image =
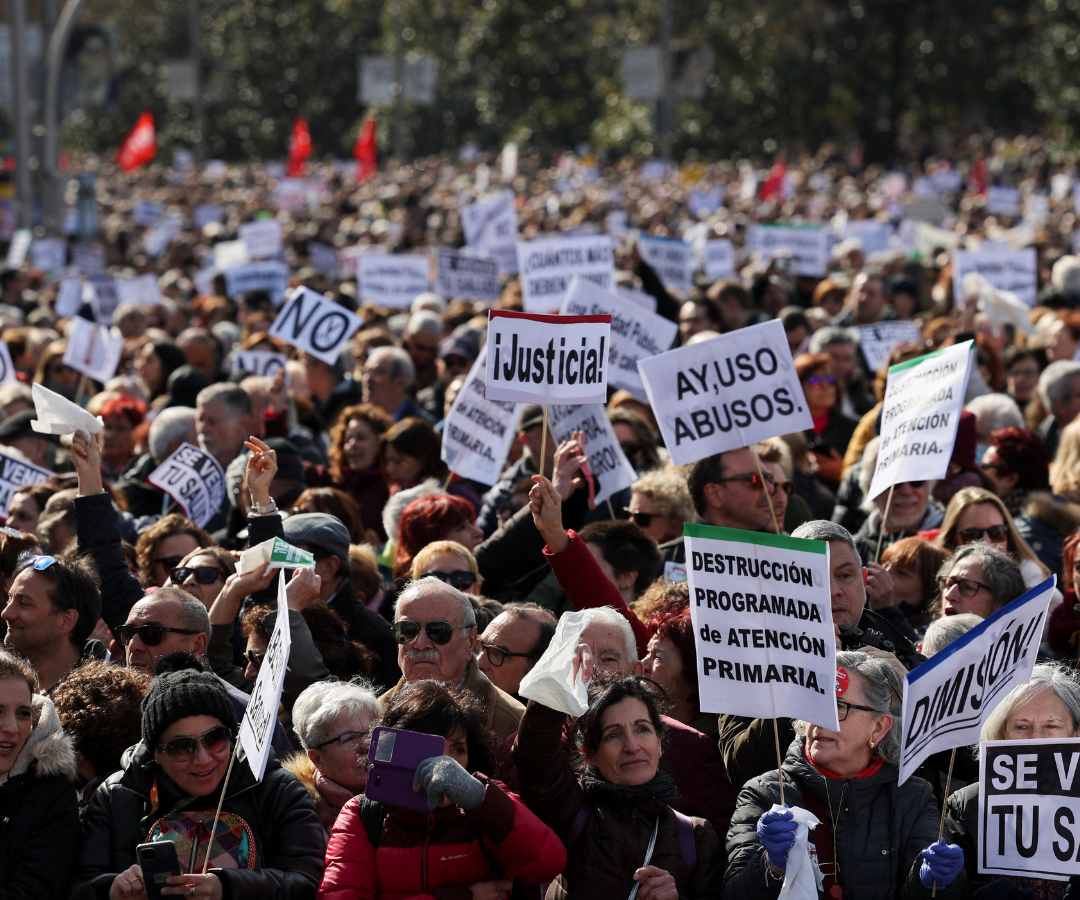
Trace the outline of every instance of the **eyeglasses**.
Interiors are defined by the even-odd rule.
[[[220,577],[224,577],[224,569],[217,567],[204,566],[195,568],[187,567],[178,567],[171,572],[170,577],[174,584],[184,584],[193,574],[197,583],[207,585],[212,584]]]
[[[369,735],[369,731],[352,731],[346,732],[312,747],[309,749],[322,749],[332,744],[337,743],[347,746],[354,743],[358,743]]]
[[[850,703],[839,699],[836,701],[838,710],[838,718],[840,722],[846,721],[848,714],[851,709],[856,709],[876,714],[879,712],[871,707]]]
[[[984,462],[980,464],[980,469],[985,472],[996,472],[1000,470],[1001,466],[997,463],[990,463]]]
[[[937,579],[942,593],[957,585],[960,595],[968,598],[973,597],[977,594],[980,588],[988,590],[992,593],[992,588],[988,585],[977,581],[973,579],[962,578],[957,576],[949,576],[944,579]]]
[[[497,667],[503,665],[506,657],[519,657],[532,658],[532,653],[512,652],[498,646],[492,644],[488,644],[478,639],[478,648],[477,657],[486,652],[488,660],[492,666]]]
[[[737,481],[744,481],[749,482],[754,489],[763,490],[766,483],[771,494],[776,488],[776,481],[774,475],[770,472],[750,472],[734,476],[717,479],[714,483],[720,484],[721,483]],[[761,480],[764,476],[764,482]]]
[[[822,376],[816,375],[808,377],[806,380],[806,385],[814,387],[821,387],[827,384],[831,386],[836,384],[837,380],[835,374],[829,374]]]
[[[133,625],[123,624],[117,630],[116,635],[122,645],[127,647],[137,634],[144,646],[159,646],[165,633],[176,633],[186,635],[193,635],[202,633],[194,630],[175,628],[157,625]]]
[[[166,743],[159,743],[158,748],[172,759],[179,762],[189,761],[196,755],[200,741],[209,753],[220,753],[230,748],[232,733],[228,727],[222,725],[214,728],[199,736],[182,736],[174,738]]]
[[[22,568],[32,567],[36,571],[44,571],[56,562],[55,558],[51,556],[33,556],[25,560],[21,565]]]
[[[476,576],[470,571],[465,571],[445,572],[431,571],[423,573],[419,578],[433,577],[459,590],[464,590],[474,584],[476,580]]]
[[[923,488],[927,482],[924,480],[920,481],[911,481],[898,484],[897,487],[901,486],[905,484],[909,487],[916,490]]]
[[[789,497],[794,493],[795,485],[793,481],[785,481],[781,482],[777,482],[776,487],[784,492]]]
[[[651,524],[654,518],[657,518],[661,515],[657,513],[648,513],[640,511],[636,511],[628,507],[624,507],[624,511],[629,515],[630,520],[641,528],[648,528]]]
[[[183,560],[184,556],[168,556],[154,559],[154,563],[162,565],[170,579],[174,570],[180,565]]]
[[[626,456],[631,456],[644,450],[642,443],[631,441],[620,442],[621,448]]]
[[[257,651],[253,649],[247,649],[244,654],[245,659],[257,670],[260,669],[267,653]]]
[[[964,544],[972,543],[981,540],[983,535],[987,535],[991,542],[998,543],[1007,540],[1009,533],[1008,525],[1001,524],[983,528],[974,527],[965,529],[959,532],[959,536]]]
[[[451,639],[455,631],[460,630],[466,632],[475,627],[475,623],[456,627],[445,621],[434,621],[426,623],[423,627],[426,634],[433,644],[441,646],[447,644]],[[408,620],[399,620],[393,625],[396,640],[399,645],[403,645],[413,642],[418,638],[421,628],[421,624]]]

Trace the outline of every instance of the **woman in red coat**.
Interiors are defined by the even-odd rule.
[[[376,804],[362,796],[346,803],[334,826],[326,856],[326,869],[317,897],[324,900],[507,900],[515,877],[530,885],[551,881],[565,867],[566,852],[559,838],[514,795],[484,773],[494,771],[494,759],[472,696],[435,681],[417,681],[401,689],[387,708],[380,725],[445,737],[445,755],[424,761],[418,768],[415,789],[427,791],[429,814]]]

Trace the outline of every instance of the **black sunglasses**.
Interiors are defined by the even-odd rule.
[[[987,535],[992,542],[999,542],[1006,539],[1009,534],[1008,525],[1001,524],[983,528],[974,527],[965,529],[959,532],[959,536],[965,544],[975,542],[981,540],[983,535]]]
[[[155,564],[161,564],[170,578],[173,572],[183,561],[184,556],[168,556],[166,557],[156,558],[154,561]]]
[[[478,658],[481,653],[486,653],[488,660],[492,666],[497,667],[503,665],[506,657],[520,657],[531,658],[534,654],[518,652],[512,652],[496,645],[486,643],[478,639]]]
[[[157,625],[133,625],[123,624],[117,630],[116,635],[121,644],[125,646],[129,645],[137,634],[145,646],[158,646],[161,642],[165,633],[176,633],[186,635],[193,635],[202,633],[194,630],[175,628]]]
[[[474,584],[477,578],[469,571],[442,572],[434,571],[430,571],[422,574],[419,578],[433,577],[459,590],[464,590]]]
[[[747,481],[755,489],[762,489],[767,485],[770,493],[775,489],[776,483],[774,475],[770,472],[765,471],[763,472],[749,472],[734,476],[726,477],[718,479],[713,483],[717,484],[736,481]]]
[[[197,583],[207,585],[212,584],[220,577],[224,578],[224,570],[218,567],[202,566],[197,568],[187,567],[179,567],[172,570],[170,578],[174,584],[181,585],[194,574]]]
[[[210,753],[218,753],[222,752],[230,747],[232,732],[227,726],[220,725],[199,736],[183,736],[177,737],[165,743],[158,743],[159,749],[175,761],[188,761],[195,756],[200,742]]]
[[[654,518],[658,518],[660,514],[636,511],[628,507],[624,507],[624,511],[629,515],[629,519],[642,528],[648,528],[651,524]]]
[[[423,627],[426,634],[433,644],[441,646],[449,642],[458,628],[445,621],[434,621],[426,623]],[[421,627],[419,623],[408,620],[399,620],[393,625],[396,640],[399,645],[404,645],[415,641],[419,636]],[[475,627],[475,623],[459,627],[463,631],[467,631]]]
[[[256,670],[260,669],[266,655],[265,651],[261,653],[253,649],[246,650],[244,655],[247,660]]]

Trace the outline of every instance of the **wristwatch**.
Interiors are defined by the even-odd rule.
[[[263,516],[278,512],[278,507],[276,502],[272,497],[269,503],[263,506],[252,505],[249,509],[249,516]]]

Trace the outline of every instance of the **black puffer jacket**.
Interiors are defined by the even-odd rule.
[[[877,773],[858,779],[826,779],[805,759],[802,736],[791,744],[783,766],[786,804],[807,809],[806,795],[809,790],[825,809],[837,810],[837,818],[831,825],[843,896],[865,900],[912,900],[931,897],[931,890],[919,880],[920,852],[937,841],[940,816],[930,784],[916,776],[899,786],[897,767],[886,762]],[[756,831],[759,818],[779,801],[778,773],[773,770],[748,782],[741,792],[727,837],[728,867],[724,883],[724,896],[748,900],[778,897],[782,882],[766,878],[765,853]],[[937,895],[949,898],[964,897],[967,879],[963,871],[948,888],[938,888]],[[946,828],[945,841],[952,840]]]
[[[256,781],[242,751],[232,772],[223,809],[241,818],[251,827],[255,837],[256,869],[211,869],[223,882],[224,896],[230,900],[314,900],[323,870],[324,835],[310,796],[301,783],[271,756],[262,782]],[[174,807],[184,797],[141,743],[125,752],[122,770],[109,777],[90,801],[83,828],[83,843],[75,873],[72,900],[106,899],[115,876],[136,863],[136,846],[146,841],[148,830],[160,816]],[[215,810],[218,791],[185,806],[185,811]],[[156,814],[151,814],[150,792],[156,778],[161,803]]]
[[[35,724],[6,781],[0,787],[0,900],[35,900],[65,896],[79,842],[78,800],[73,781],[76,775],[75,756],[70,739],[64,732],[51,700],[41,696],[34,696]]]

